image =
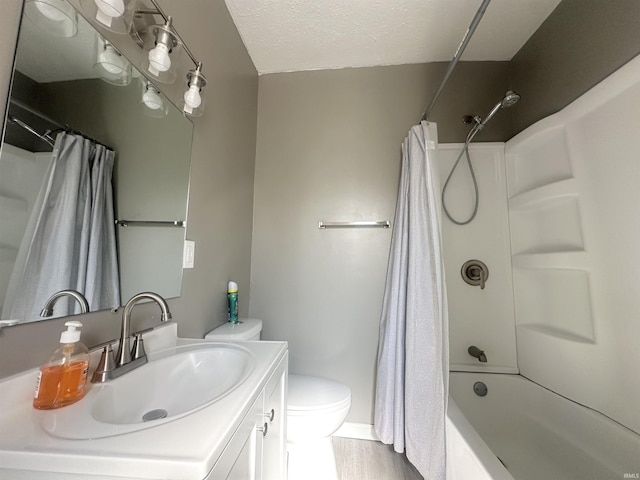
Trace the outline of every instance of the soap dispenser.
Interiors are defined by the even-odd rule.
[[[33,403],[34,409],[56,409],[74,403],[84,397],[89,366],[88,348],[80,342],[80,330],[82,323],[75,321],[69,321],[64,324],[68,329],[63,331],[60,338],[60,345],[53,353],[48,363],[42,366],[38,374]]]

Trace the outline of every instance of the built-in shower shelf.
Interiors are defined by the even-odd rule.
[[[570,178],[541,186],[513,196],[509,200],[509,210],[523,210],[537,207],[541,203],[546,202],[552,199],[570,196],[576,196],[578,193],[578,181],[574,178]]]
[[[517,326],[518,331],[527,330],[555,337],[560,339],[574,342],[594,345],[596,344],[595,339],[586,337],[551,325],[543,324],[521,324]]]
[[[555,252],[533,253],[520,254],[512,256],[512,265],[517,268],[534,269],[565,269],[586,270],[590,268],[589,255],[584,251],[566,251],[564,252]]]

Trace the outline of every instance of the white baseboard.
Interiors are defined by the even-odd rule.
[[[345,422],[333,436],[357,439],[379,441],[379,438],[375,432],[373,425],[358,423],[353,423]]]

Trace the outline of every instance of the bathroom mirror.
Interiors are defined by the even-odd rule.
[[[52,145],[57,127],[65,126],[115,150],[113,180],[115,220],[128,220],[127,226],[116,225],[116,233],[121,305],[139,291],[154,291],[167,298],[180,296],[182,280],[182,263],[188,195],[192,133],[192,123],[158,91],[150,90],[154,101],[150,102],[148,81],[133,68],[130,80],[118,80],[112,75],[116,70],[113,64],[106,66],[107,81],[100,77],[101,71],[96,66],[100,51],[105,52],[105,40],[78,14],[75,35],[67,37],[27,18],[28,4],[21,25],[0,166],[0,303],[4,303],[7,289],[34,201],[41,189],[51,158]],[[3,314],[2,320],[16,320],[21,323],[43,320],[36,315],[24,318]],[[53,129],[49,143],[38,137]],[[114,57],[114,52],[109,50],[108,54],[124,63],[127,59]],[[48,297],[35,301],[44,305]]]

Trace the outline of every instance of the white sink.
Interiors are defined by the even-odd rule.
[[[41,412],[40,425],[50,434],[59,438],[78,439],[101,438],[119,435],[151,427],[186,416],[218,401],[233,391],[246,380],[255,367],[255,359],[250,350],[238,345],[221,343],[215,344],[210,343],[176,347],[155,353],[152,361],[116,379],[103,384],[91,385],[88,393],[80,402],[62,409]]]

